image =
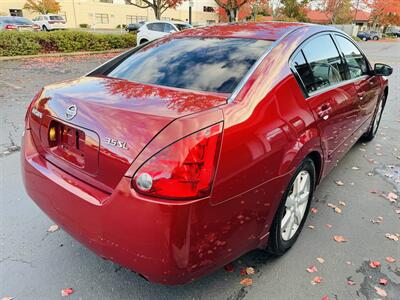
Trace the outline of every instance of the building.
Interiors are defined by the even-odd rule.
[[[143,9],[132,5],[125,4],[125,0],[59,0],[61,7],[60,14],[66,18],[68,28],[77,28],[82,27],[82,23],[92,28],[105,29],[114,29],[119,25],[138,22],[155,20],[154,11],[150,8]],[[192,24],[197,25],[201,25],[217,23],[219,19],[216,9],[216,3],[212,0],[195,0],[192,9]],[[0,15],[8,15],[23,16],[31,19],[39,14],[33,13],[24,9],[25,0],[0,0]],[[163,13],[162,19],[167,20],[180,20],[185,21],[189,19],[189,4],[186,0],[184,3],[175,9],[169,9]],[[139,4],[142,0],[132,0]]]

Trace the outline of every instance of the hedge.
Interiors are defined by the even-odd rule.
[[[64,31],[42,32],[26,32],[4,31],[0,32],[0,56],[32,55],[42,53],[65,52],[88,51],[97,51],[113,49],[120,49],[132,47],[136,46],[136,36],[132,34],[108,34],[94,33],[79,31],[72,31],[66,30]]]

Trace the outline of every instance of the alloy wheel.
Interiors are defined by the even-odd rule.
[[[281,223],[281,236],[284,241],[290,240],[296,233],[299,228],[302,221],[305,215],[309,199],[311,186],[311,178],[309,172],[303,169],[296,177],[292,185],[290,192],[287,197],[285,203],[285,209],[283,217]]]

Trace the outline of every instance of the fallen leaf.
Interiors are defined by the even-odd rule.
[[[318,212],[318,209],[314,207],[312,209],[311,207],[311,211],[314,215],[315,214]]]
[[[336,180],[338,181],[335,181],[336,185],[341,186],[345,185],[343,184],[345,183],[340,180]]]
[[[396,259],[390,256],[388,257],[386,257],[386,261],[389,263],[393,263],[397,260]]]
[[[350,261],[346,261],[347,266],[348,265],[352,265],[352,262]]]
[[[336,242],[341,243],[349,241],[342,236],[336,236],[336,234],[333,238]]]
[[[349,279],[347,281],[348,285],[351,285],[352,286],[356,284],[353,280]]]
[[[398,195],[392,192],[389,192],[387,196],[390,198],[397,200],[398,199]]]
[[[334,209],[335,207],[336,209],[336,205],[335,205],[331,203],[327,203],[327,206]]]
[[[250,278],[245,278],[241,280],[240,283],[242,285],[247,286],[251,286],[253,282],[254,281]]]
[[[71,288],[65,288],[61,290],[61,294],[63,297],[68,296],[74,293],[74,290]]]
[[[59,230],[59,226],[55,224],[53,225],[51,225],[48,229],[47,231],[50,232],[54,232],[58,230]]]
[[[400,214],[400,209],[396,209],[395,212],[398,214]]]
[[[379,190],[375,189],[369,190],[369,192],[373,194],[378,194],[379,192]]]
[[[333,226],[334,225],[328,224],[324,225],[329,229],[331,229]]]
[[[324,300],[330,300],[328,296],[325,296],[321,299]]]
[[[318,284],[322,282],[322,278],[317,276],[318,277],[314,277],[313,281],[311,283],[314,285]]]
[[[374,287],[375,290],[378,295],[382,297],[386,297],[387,295],[386,291],[381,288],[377,287]]]
[[[323,264],[325,261],[325,259],[321,257],[317,257],[316,259],[319,263]]]
[[[306,270],[308,271],[306,272],[313,273],[314,273],[318,271],[316,267],[314,266],[309,266]]]
[[[240,269],[240,273],[239,271],[240,275],[247,275],[246,270],[247,269],[244,268]]]
[[[339,201],[339,205],[346,206],[346,203],[342,201]]]
[[[360,168],[356,166],[354,166],[353,165],[352,170],[359,170]]]
[[[230,263],[226,265],[225,264],[224,269],[228,272],[234,272],[234,268],[233,264]]]
[[[379,280],[379,284],[383,285],[387,285],[388,281],[387,279],[383,278],[382,278]]]
[[[338,207],[335,207],[334,211],[339,214],[341,214],[342,210]]]
[[[369,264],[370,267],[372,268],[376,268],[381,266],[381,263],[378,261],[371,261]]]
[[[13,297],[4,297],[0,300],[12,300],[15,298]]]
[[[386,233],[385,236],[386,237],[391,240],[395,241],[399,241],[399,237],[397,235],[389,233]]]
[[[246,274],[250,275],[255,274],[255,269],[251,267],[248,267],[244,270],[246,270]]]
[[[367,175],[369,176],[373,176],[375,174],[371,172],[368,172]]]
[[[315,226],[311,225],[309,225],[308,228],[313,229],[315,229]]]

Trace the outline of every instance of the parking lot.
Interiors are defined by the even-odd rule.
[[[20,149],[20,140],[26,108],[35,93],[44,85],[83,75],[115,54],[43,58],[9,61],[0,61],[0,171],[0,298],[8,296],[17,299],[61,299],[61,289],[71,287],[75,292],[68,298],[75,299],[321,299],[327,295],[330,299],[400,299],[400,240],[395,238],[400,230],[400,41],[359,43],[371,61],[386,63],[395,68],[390,80],[389,96],[379,132],[375,140],[367,144],[356,144],[334,170],[318,187],[306,225],[296,244],[285,256],[278,258],[270,257],[260,250],[249,253],[232,263],[233,269],[223,269],[185,286],[160,286],[148,282],[138,275],[92,253],[61,230],[47,232],[53,223],[28,197],[22,184],[19,159]],[[241,275],[241,268],[254,267],[255,274]],[[252,285],[244,286],[239,283],[245,276],[253,279]],[[333,236],[343,236],[347,242],[339,243],[334,241]],[[376,288],[382,289],[388,296],[379,296]],[[311,282],[317,275],[322,281],[317,284]],[[307,268],[316,266],[316,272],[308,272]],[[385,285],[378,283],[382,279],[387,281]],[[341,209],[334,211],[333,204]],[[391,263],[389,257],[397,260]],[[399,195],[397,200],[392,194]]]

